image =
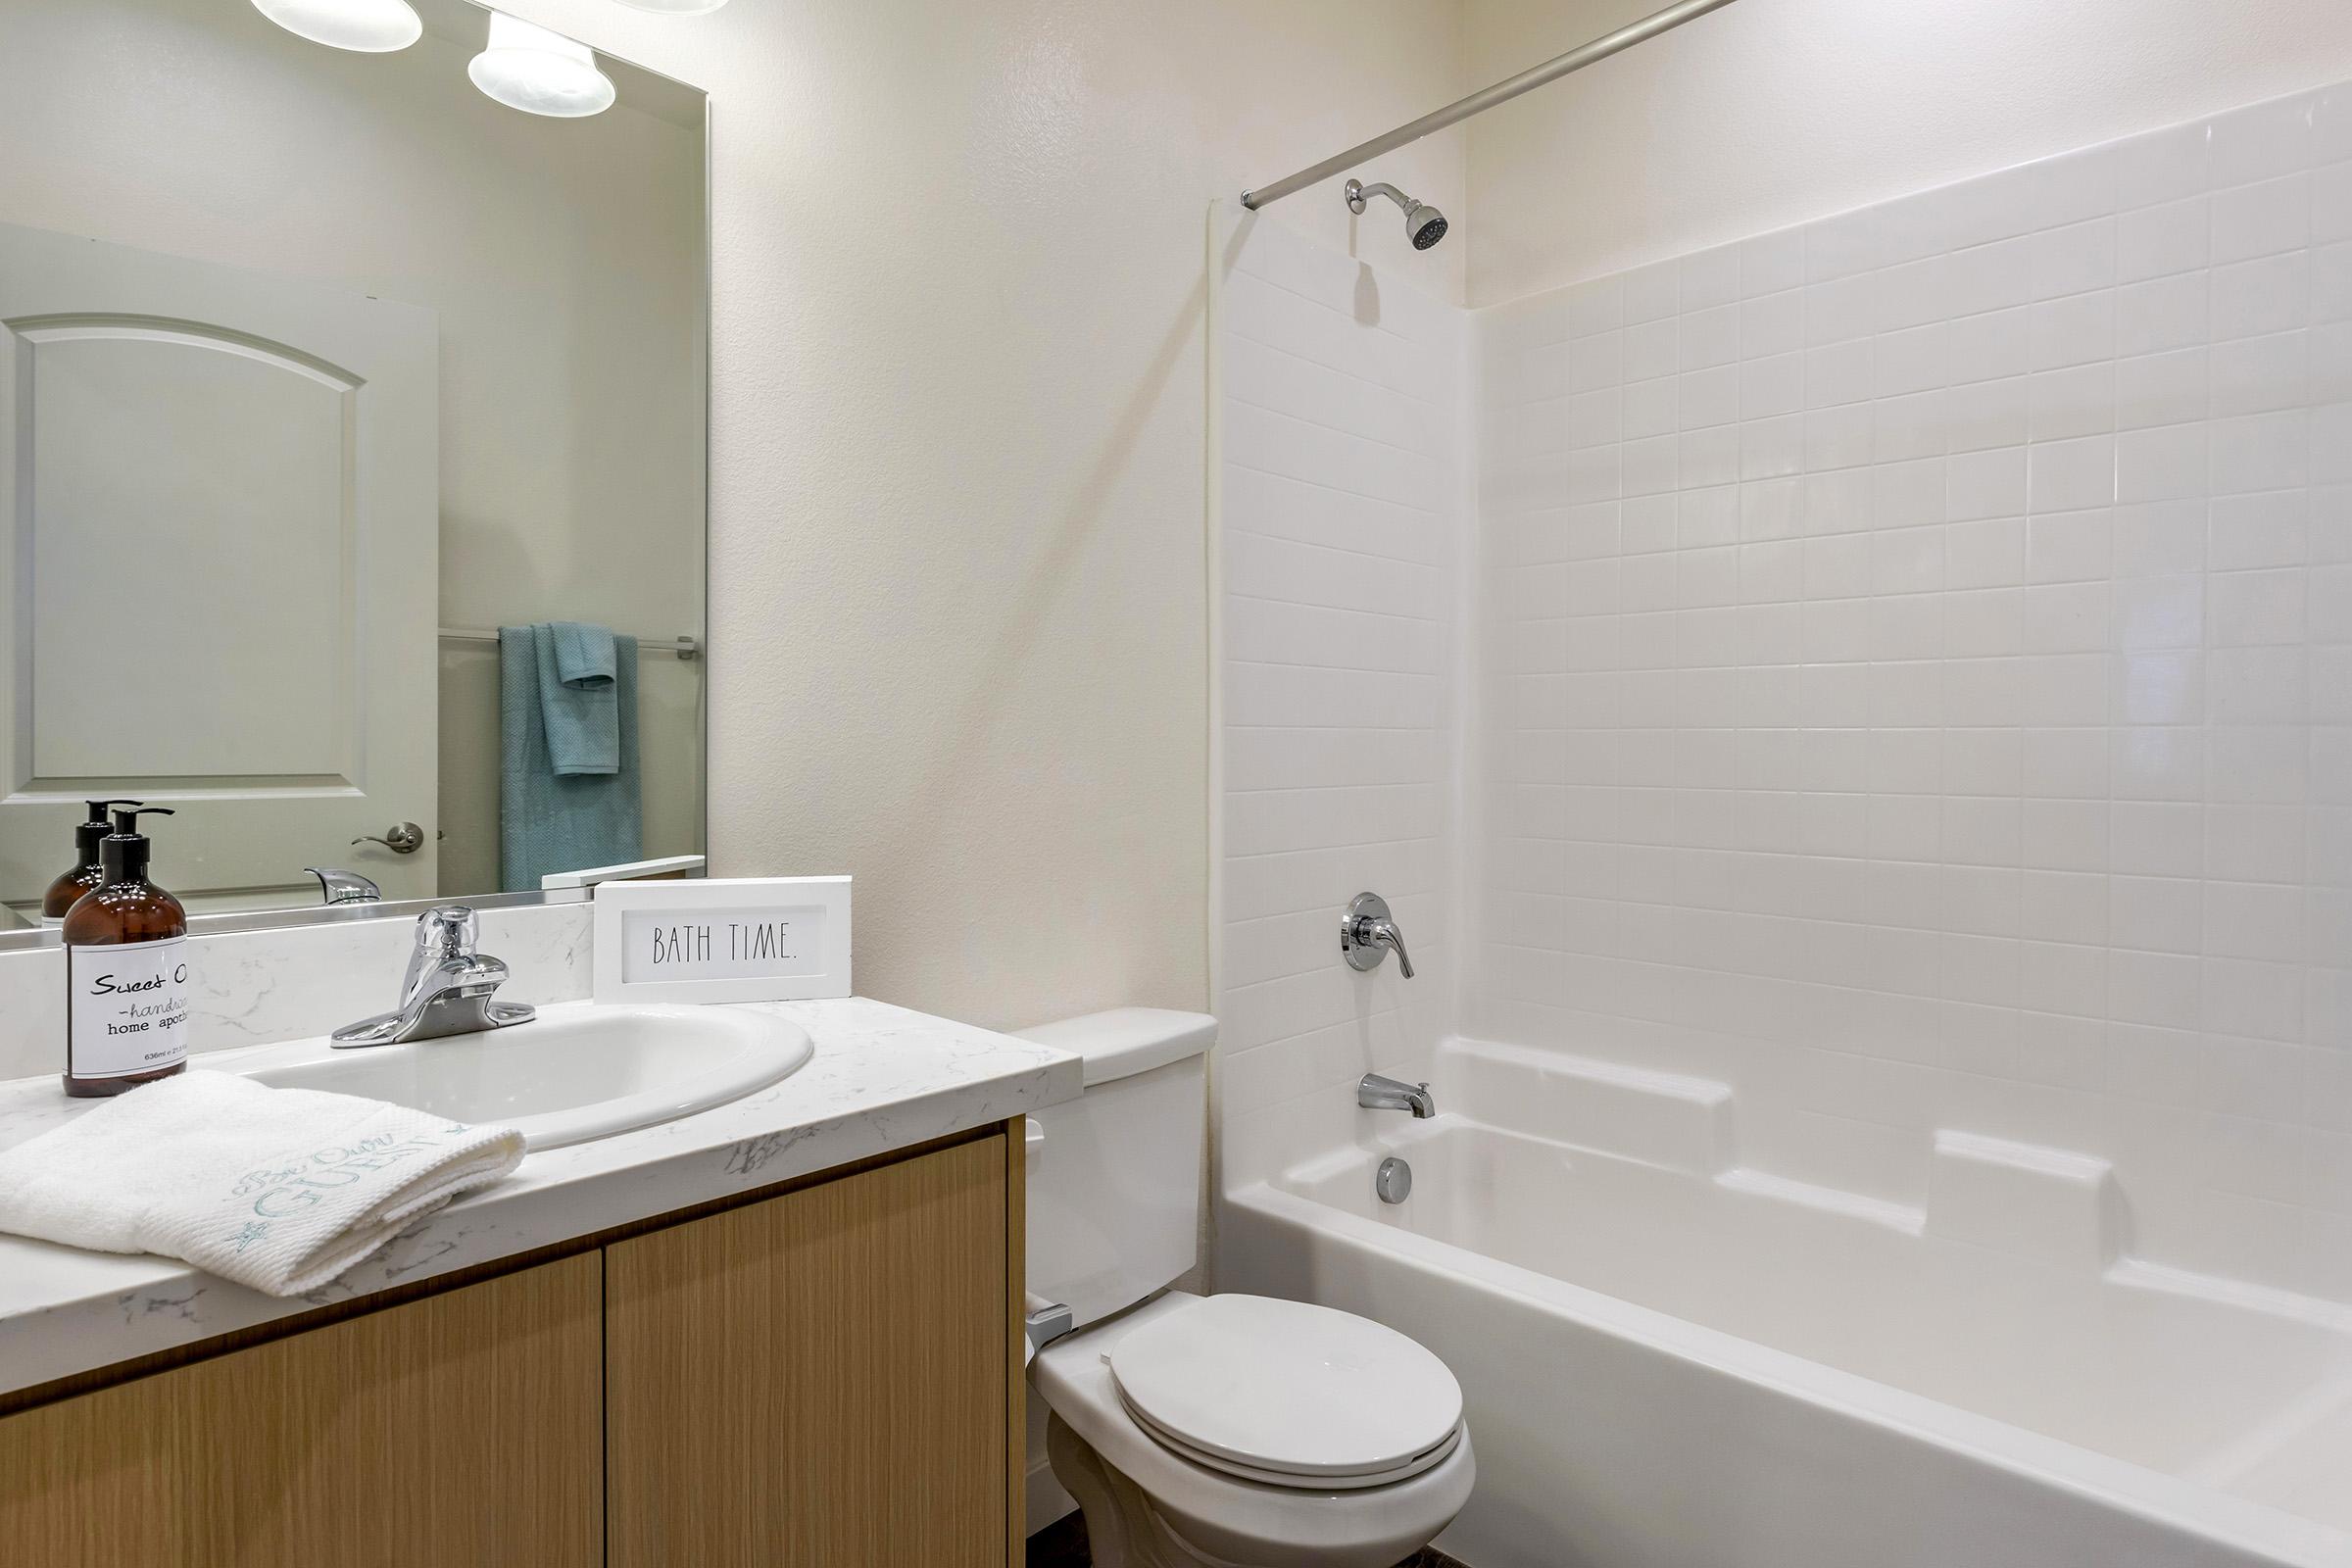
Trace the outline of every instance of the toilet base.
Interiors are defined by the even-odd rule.
[[[1220,1539],[1214,1550],[1188,1538],[1152,1502],[1143,1490],[1112,1466],[1056,1413],[1049,1419],[1048,1452],[1055,1478],[1077,1502],[1084,1517],[1094,1568],[1392,1568],[1412,1556],[1419,1543],[1358,1550]],[[1242,1549],[1240,1557],[1220,1552]]]

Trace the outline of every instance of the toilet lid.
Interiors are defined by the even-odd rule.
[[[1306,1475],[1255,1467],[1194,1447],[1154,1425],[1124,1400],[1121,1406],[1158,1446],[1196,1465],[1252,1482],[1292,1490],[1330,1492],[1370,1489],[1392,1485],[1416,1477],[1446,1461],[1459,1445],[1466,1428],[1457,1427],[1435,1447],[1395,1469],[1351,1475]]]
[[[1318,1305],[1242,1295],[1209,1297],[1141,1326],[1117,1342],[1105,1358],[1123,1400],[1149,1427],[1188,1448],[1270,1474],[1305,1478],[1378,1477],[1402,1471],[1446,1445],[1462,1421],[1459,1384],[1441,1360],[1413,1340],[1367,1319]]]

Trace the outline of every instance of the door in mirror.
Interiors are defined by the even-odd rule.
[[[41,231],[0,224],[0,646],[33,651],[0,686],[0,760],[14,786],[0,805],[0,899],[21,906],[69,858],[79,798],[116,795],[183,806],[155,848],[156,874],[198,910],[315,898],[305,865],[350,863],[396,900],[436,893],[437,325],[433,312],[343,290]],[[388,821],[417,825],[411,851],[354,841],[385,834]]]

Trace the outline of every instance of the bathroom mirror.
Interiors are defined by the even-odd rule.
[[[336,907],[348,916],[421,899],[529,894],[617,874],[700,874],[704,827],[707,110],[701,92],[542,33],[521,42],[557,53],[489,55],[493,14],[457,0],[411,0],[419,35],[385,53],[328,46],[279,24],[249,0],[10,0],[0,11],[0,902],[12,930],[38,926],[44,890],[74,863],[84,800],[125,796],[176,811],[149,819],[155,878],[203,917]],[[498,66],[568,71],[550,91]],[[491,87],[565,111],[567,119],[493,100]]]

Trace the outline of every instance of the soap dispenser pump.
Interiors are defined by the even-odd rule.
[[[75,864],[53,881],[44,895],[40,923],[45,928],[58,927],[78,898],[101,885],[103,877],[98,846],[109,831],[108,808],[118,807],[138,807],[143,803],[126,799],[86,801],[87,818],[75,827]]]
[[[99,842],[102,884],[76,901],[63,921],[69,982],[67,1095],[81,1098],[112,1096],[183,1070],[187,1052],[187,993],[190,976],[186,945],[186,913],[177,899],[149,880],[150,840],[136,830],[138,816],[172,813],[170,808],[117,809],[112,833]]]

